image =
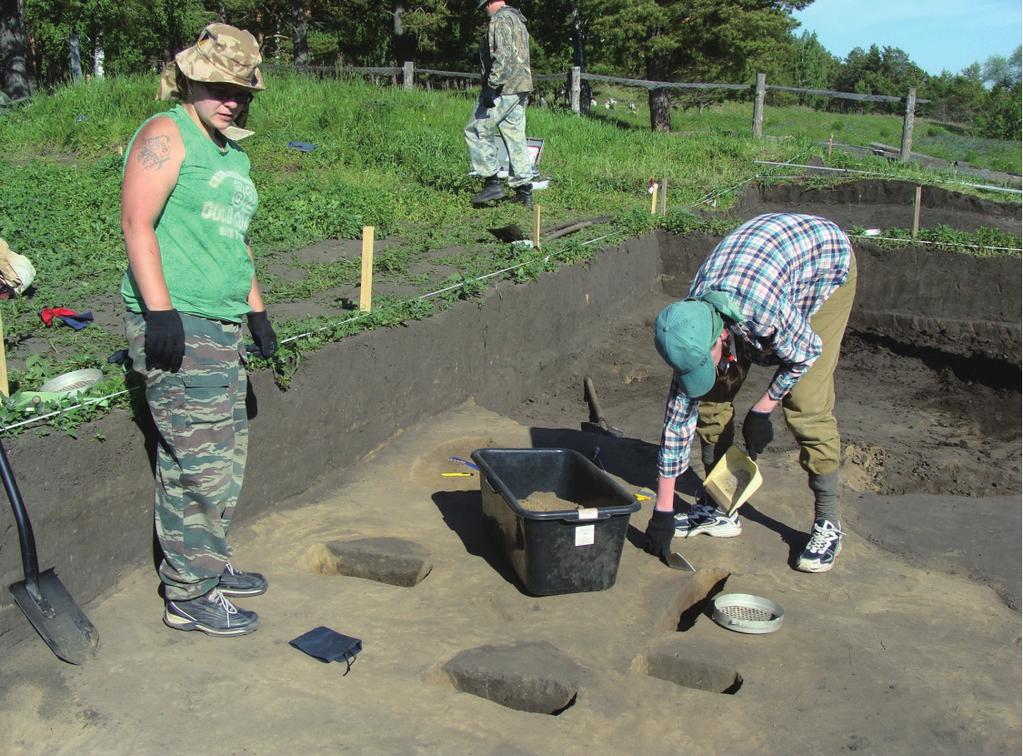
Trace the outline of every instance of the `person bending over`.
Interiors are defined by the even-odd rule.
[[[648,551],[662,557],[670,552],[672,538],[702,534],[730,538],[742,533],[738,514],[726,515],[703,494],[687,513],[674,514],[675,481],[688,467],[694,435],[700,435],[703,469],[708,473],[734,440],[733,398],[746,374],[743,365],[747,350],[755,362],[778,366],[772,380],[746,416],[741,429],[747,450],[754,459],[773,439],[772,411],[781,403],[785,421],[798,442],[800,464],[806,472],[816,506],[809,541],[797,561],[797,570],[822,573],[832,569],[843,542],[838,506],[840,439],[834,414],[834,374],[856,287],[856,266],[850,239],[831,221],[811,215],[776,213],[755,217],[726,236],[706,258],[693,281],[688,297],[663,309],[655,322],[655,346],[674,372],[668,396],[658,461],[659,478],[655,509],[647,527]],[[733,377],[719,382],[719,373]]]

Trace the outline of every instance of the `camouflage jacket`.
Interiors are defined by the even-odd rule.
[[[529,92],[533,90],[529,51],[529,35],[525,25],[525,18],[519,10],[505,6],[490,18],[488,29],[480,43],[480,57],[483,68],[484,83],[498,90],[503,94],[512,94]]]

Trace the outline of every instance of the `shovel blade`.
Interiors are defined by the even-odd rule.
[[[15,601],[43,640],[60,659],[73,664],[80,664],[95,656],[98,639],[98,631],[74,601],[53,570],[49,569],[41,573],[35,581],[26,580],[11,584],[10,589]]]

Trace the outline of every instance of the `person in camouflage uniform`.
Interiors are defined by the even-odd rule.
[[[264,84],[257,65],[262,61],[255,39],[247,32],[222,24],[209,24],[194,45],[178,54],[161,78],[160,97],[180,97],[181,104],[144,122],[135,134],[125,156],[120,218],[129,262],[121,287],[132,368],[144,377],[146,399],[158,433],[155,505],[156,530],[164,555],[159,571],[165,598],[164,621],[169,627],[221,636],[243,635],[257,629],[258,615],[234,606],[229,597],[260,595],[268,588],[264,576],[233,569],[226,536],[242,485],[248,447],[247,384],[241,326],[244,315],[260,355],[270,357],[276,350],[276,337],[263,305],[246,230],[259,202],[244,152],[224,134]]]
[[[481,92],[472,115],[464,131],[472,167],[478,175],[485,177],[483,189],[472,198],[473,205],[478,205],[503,198],[505,194],[498,172],[497,150],[493,140],[499,134],[504,139],[508,152],[511,171],[508,184],[515,192],[513,199],[529,207],[532,203],[532,164],[527,151],[525,107],[529,94],[533,90],[529,51],[529,36],[522,12],[505,4],[504,0],[478,0],[478,9],[485,8],[489,18],[488,28],[480,43],[480,57],[483,71]]]

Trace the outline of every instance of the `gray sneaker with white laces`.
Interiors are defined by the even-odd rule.
[[[218,589],[214,589],[202,596],[187,600],[168,600],[165,606],[164,623],[171,628],[182,630],[198,630],[209,635],[221,637],[239,636],[253,632],[258,626],[258,616],[255,612],[239,609]]]
[[[738,514],[728,515],[718,508],[706,498],[700,498],[695,502],[687,513],[679,513],[675,515],[676,537],[682,537],[686,538],[701,534],[709,535],[715,537],[734,537],[741,534],[741,525],[739,521]]]
[[[263,574],[252,572],[244,572],[236,569],[228,562],[217,587],[223,595],[233,597],[248,597],[262,595],[267,591],[268,583]]]
[[[837,557],[841,550],[843,534],[838,524],[828,520],[820,519],[815,522],[812,529],[810,539],[796,563],[796,568],[801,571],[814,573],[827,571],[831,570]]]

